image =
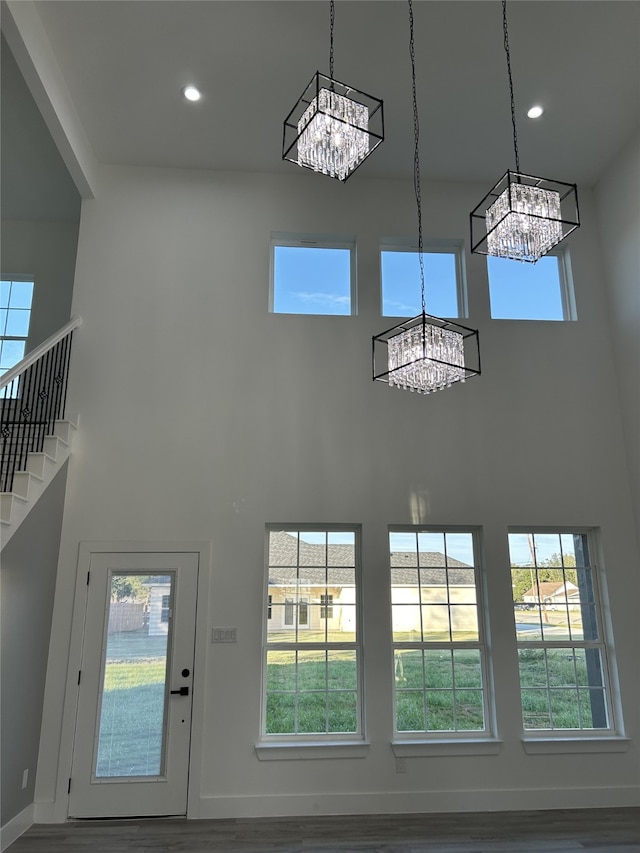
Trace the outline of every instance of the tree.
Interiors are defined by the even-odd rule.
[[[571,582],[577,586],[577,574],[575,568],[575,557],[571,555],[563,555],[557,553],[538,563],[537,570],[533,565],[528,567],[512,567],[513,601],[522,602],[524,595],[538,583],[549,582]],[[563,569],[563,558],[565,568]]]
[[[111,593],[111,602],[118,602],[126,600],[147,603],[150,593],[150,589],[144,582],[148,580],[148,576],[140,575],[114,575],[112,578]]]

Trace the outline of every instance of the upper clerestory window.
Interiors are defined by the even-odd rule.
[[[426,313],[449,319],[468,316],[465,282],[463,246],[462,241],[451,240],[435,241],[425,241],[423,253]],[[392,238],[381,242],[382,316],[412,317],[421,314],[421,286],[418,248],[415,240],[404,240]]]
[[[277,313],[320,315],[351,315],[356,313],[355,280],[355,239],[316,235],[273,234],[271,244],[270,312]]]
[[[577,319],[568,252],[566,250],[540,258],[535,264],[488,256],[487,263],[490,295],[491,315],[492,319],[527,320],[543,320],[560,321]]]

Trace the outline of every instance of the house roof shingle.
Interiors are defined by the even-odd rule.
[[[325,545],[309,543],[284,531],[271,531],[269,539],[269,585],[291,585],[298,576],[311,585],[353,585],[355,579],[354,570],[355,554],[353,546],[342,544]],[[474,584],[474,571],[472,566],[438,552],[393,552],[391,556],[391,574],[393,585],[417,586],[416,568],[421,568],[421,585],[444,585],[446,581],[444,569],[448,569],[448,583],[457,586]]]

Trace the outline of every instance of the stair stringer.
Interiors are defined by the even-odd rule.
[[[26,463],[26,470],[14,473],[13,492],[0,492],[0,551],[5,547],[57,473],[67,460],[71,453],[73,438],[77,428],[77,421],[66,419],[55,422],[53,434],[45,438],[43,452],[29,452]]]

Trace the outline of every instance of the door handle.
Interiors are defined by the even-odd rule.
[[[188,696],[189,694],[189,687],[187,686],[183,686],[176,690],[171,690],[170,693],[172,695]]]

